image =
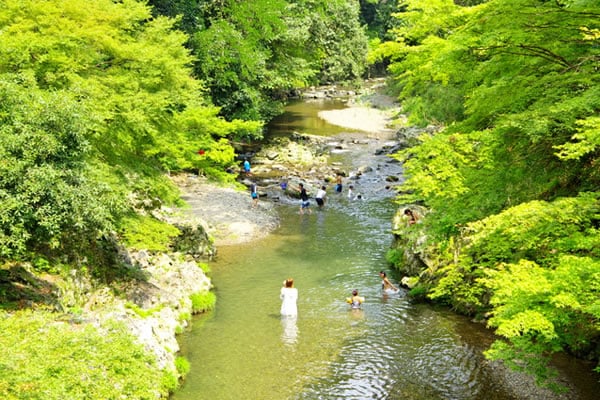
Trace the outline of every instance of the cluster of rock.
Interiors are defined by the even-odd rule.
[[[56,289],[57,307],[64,310],[82,307],[80,312],[75,317],[78,323],[91,324],[102,330],[111,325],[112,320],[123,323],[129,331],[150,353],[154,354],[159,368],[170,371],[176,376],[175,358],[180,348],[175,336],[186,327],[193,311],[191,296],[199,293],[208,292],[212,286],[210,280],[198,264],[199,258],[208,259],[214,255],[215,249],[202,227],[188,227],[181,230],[182,234],[175,245],[187,252],[153,253],[145,250],[133,251],[121,248],[118,255],[123,269],[120,274],[125,276],[111,286],[99,286],[90,279],[89,275],[73,270],[68,278],[54,281]]]
[[[393,248],[402,249],[403,257],[403,262],[399,267],[401,272],[405,275],[401,280],[401,284],[405,287],[411,289],[416,286],[419,282],[420,277],[425,270],[433,268],[434,262],[427,257],[426,246],[427,238],[419,228],[421,220],[419,220],[427,214],[428,210],[420,204],[406,204],[400,206],[397,210],[392,222],[392,231],[394,238]],[[428,126],[424,128],[419,128],[412,126],[402,128],[397,131],[398,144],[391,151],[396,152],[418,145],[418,137],[424,134],[429,135],[433,135],[438,131],[439,127],[433,126]],[[408,217],[404,214],[407,209],[411,210],[417,217],[417,224],[410,224]],[[408,240],[409,236],[417,236],[416,240]]]
[[[349,90],[341,88],[335,85],[329,86],[311,87],[306,90],[302,92],[297,93],[299,98],[312,99],[332,98],[339,99],[345,99],[354,97],[358,93],[354,90]]]
[[[402,250],[403,256],[403,262],[399,267],[404,276],[401,280],[401,284],[405,287],[412,289],[419,281],[420,274],[432,264],[427,258],[427,254],[425,250],[426,242],[426,236],[422,234],[419,228],[420,223],[419,219],[415,224],[409,224],[409,219],[405,214],[405,209],[410,209],[418,218],[422,218],[427,211],[424,207],[414,204],[405,205],[397,209],[392,222],[392,231],[394,239],[393,247]],[[417,235],[417,239],[412,246],[409,246],[408,236]]]
[[[107,287],[100,288],[89,294],[89,299],[86,303],[83,318],[101,328],[109,321],[118,321],[124,323],[132,334],[156,357],[158,367],[176,372],[175,365],[175,358],[179,350],[176,334],[185,328],[193,312],[191,296],[198,293],[210,291],[211,281],[204,273],[195,260],[183,257],[177,253],[171,254],[161,253],[153,254],[143,250],[133,252],[125,251],[123,255],[135,278],[123,284],[122,292],[118,297],[114,295],[114,291]]]
[[[202,225],[178,223],[181,234],[175,241],[171,252],[150,252],[145,250],[133,251],[119,246],[116,240],[110,241],[118,266],[111,272],[120,277],[110,283],[99,285],[86,270],[72,269],[67,276],[40,274],[28,262],[10,269],[11,278],[33,290],[41,290],[43,302],[58,310],[69,312],[74,323],[81,324],[91,324],[101,331],[110,330],[114,322],[122,323],[127,329],[156,359],[158,368],[177,376],[175,359],[180,348],[175,336],[186,327],[194,310],[191,299],[193,295],[208,292],[213,285],[199,265],[199,261],[211,259],[215,253],[215,248]],[[22,305],[34,307],[34,303]]]
[[[337,177],[341,176],[346,180],[357,181],[365,174],[375,169],[367,163],[359,165],[355,168],[347,169],[336,163],[329,163],[331,153],[352,151],[357,152],[366,150],[369,140],[364,138],[356,139],[345,139],[333,137],[325,137],[294,133],[288,137],[281,137],[275,139],[255,153],[246,155],[252,160],[252,175],[244,178],[241,182],[249,187],[253,183],[258,185],[260,198],[278,202],[290,201],[299,197],[298,185],[302,182],[309,193],[315,193],[321,185],[335,183]],[[392,144],[383,144],[372,154],[377,155],[389,154],[395,151],[397,142],[389,142]],[[399,175],[391,174],[385,178],[389,182],[398,182]],[[389,158],[386,162],[392,163],[397,161]]]

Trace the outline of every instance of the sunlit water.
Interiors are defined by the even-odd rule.
[[[381,160],[381,167],[366,176],[360,186],[365,194],[366,201],[351,201],[344,195],[329,193],[330,203],[322,210],[313,210],[312,215],[299,215],[297,206],[280,205],[281,227],[264,240],[219,249],[217,260],[209,265],[218,300],[215,311],[194,319],[193,329],[180,337],[182,352],[191,362],[191,371],[181,390],[172,397],[177,400],[192,399],[222,400],[231,399],[281,400],[286,399],[472,399],[499,400],[531,398],[515,392],[505,381],[506,377],[490,368],[481,353],[493,339],[489,331],[445,310],[411,302],[404,291],[391,296],[382,293],[378,271],[386,270],[395,283],[400,279],[387,266],[384,256],[391,243],[391,220],[395,208],[385,188],[385,174],[399,166]],[[292,276],[299,291],[298,319],[281,319],[279,292],[283,280]],[[569,398],[594,399],[600,388],[589,373],[578,385],[582,388]],[[366,300],[361,311],[350,310],[344,299],[356,288]],[[575,379],[588,371],[576,362],[565,366]]]

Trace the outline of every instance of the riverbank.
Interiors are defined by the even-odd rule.
[[[182,193],[182,198],[190,207],[183,212],[203,221],[206,231],[213,238],[215,247],[238,244],[262,238],[278,226],[278,222],[273,203],[260,201],[256,207],[253,206],[249,191],[244,191],[232,186],[225,186],[219,185],[199,176],[186,174],[172,177],[173,182],[179,187]]]

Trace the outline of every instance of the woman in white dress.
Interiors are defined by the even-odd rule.
[[[282,316],[288,316],[293,317],[297,316],[297,303],[298,293],[297,289],[293,287],[294,285],[294,280],[291,278],[287,278],[283,283],[284,285],[281,289],[280,294],[280,298],[282,301],[281,310],[280,312]]]

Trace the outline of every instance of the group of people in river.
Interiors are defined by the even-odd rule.
[[[280,293],[280,298],[282,301],[280,312],[282,316],[291,317],[297,317],[297,308],[298,290],[294,286],[294,278],[289,278],[284,281]],[[299,183],[298,188],[300,199],[300,214],[311,213],[309,196],[303,183]],[[346,302],[349,304],[351,309],[360,309],[366,298],[359,295],[358,289],[354,289],[351,293],[351,297],[346,298]],[[396,293],[400,290],[388,280],[387,275],[384,271],[380,271],[379,274],[382,280],[382,289],[384,293]],[[316,203],[320,209],[325,205],[327,194],[327,187],[323,184],[316,192],[315,197]],[[259,197],[256,183],[252,182],[250,188],[253,208],[257,206]],[[334,189],[336,193],[342,193],[344,188],[342,176],[337,174]],[[349,199],[362,200],[363,198],[361,194],[354,195],[354,185],[348,185],[347,196]],[[251,175],[251,169],[249,161],[245,159],[243,165],[244,172],[247,176]],[[416,217],[408,208],[405,213],[412,223],[416,223]],[[280,186],[282,190],[287,190],[287,182],[283,181]]]
[[[298,189],[300,196],[300,214],[311,213],[309,196],[303,183],[299,183]],[[327,200],[327,187],[323,185],[316,191],[315,200],[319,208],[323,208]],[[364,198],[361,193],[354,195],[354,185],[349,185],[347,192],[348,199],[353,200],[363,200]],[[337,175],[336,179],[336,183],[334,187],[335,192],[341,194],[343,191],[342,175]]]
[[[303,182],[299,183],[297,189],[299,193],[300,201],[300,214],[310,214],[313,212],[310,208],[310,197]],[[317,205],[320,209],[324,207],[327,200],[327,188],[325,185],[321,185],[317,190],[314,196]],[[257,184],[253,181],[250,185],[250,190],[252,202],[252,208],[257,208],[259,197]],[[349,200],[365,200],[361,193],[354,194],[354,185],[348,185],[347,196]],[[334,189],[336,193],[342,193],[344,187],[341,175],[337,175]],[[247,159],[245,159],[243,168],[246,175],[247,176],[251,175],[251,168]],[[285,191],[288,186],[286,181],[283,181],[280,185],[281,189]]]
[[[298,313],[297,305],[298,291],[294,286],[294,278],[289,278],[283,281],[283,286],[280,291],[280,298],[282,301],[280,312],[281,315],[285,317],[296,317]],[[352,310],[359,310],[365,301],[364,297],[360,296],[358,290],[354,289],[351,294],[351,297],[346,298],[346,304],[347,302]],[[382,280],[382,290],[384,293],[391,294],[399,292],[399,288],[391,283],[385,271],[380,271],[379,275]]]

